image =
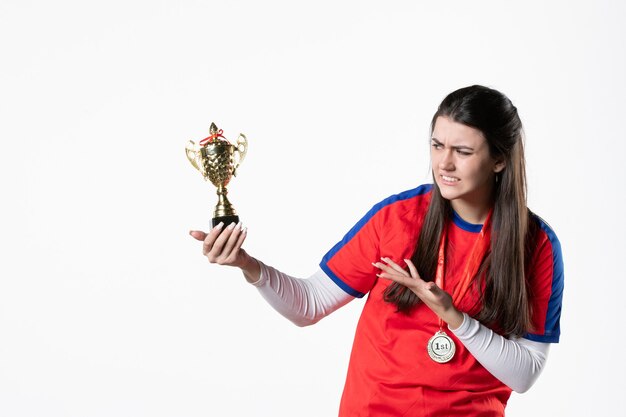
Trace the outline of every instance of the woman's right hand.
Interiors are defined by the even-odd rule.
[[[203,241],[203,255],[206,256],[210,263],[238,267],[243,270],[245,277],[250,282],[254,282],[258,280],[260,276],[260,268],[257,261],[249,255],[241,247],[247,236],[247,229],[243,228],[241,223],[236,224],[232,223],[225,227],[221,222],[207,233],[195,230],[189,232],[192,237],[199,241]]]

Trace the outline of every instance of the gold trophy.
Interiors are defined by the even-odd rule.
[[[239,223],[239,218],[234,208],[227,198],[227,187],[232,177],[236,175],[237,170],[246,155],[248,145],[246,135],[240,134],[235,145],[231,144],[223,135],[222,129],[218,129],[213,122],[210,127],[210,136],[200,141],[197,146],[191,139],[186,147],[186,155],[191,163],[203,176],[205,180],[209,180],[217,188],[218,202],[213,212],[212,224],[213,228],[222,221],[226,227],[229,223]]]

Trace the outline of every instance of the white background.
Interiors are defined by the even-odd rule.
[[[526,126],[530,207],[550,223],[562,242],[566,271],[561,343],[553,347],[545,372],[528,394],[512,394],[507,416],[567,416],[618,415],[626,386],[623,331],[625,226],[623,220],[625,139],[623,119],[626,90],[626,7],[620,1],[541,1],[351,2],[83,1],[1,0],[0,5],[0,174],[2,198],[0,222],[0,416],[336,416],[354,331],[363,301],[354,302],[311,328],[297,328],[274,312],[236,270],[209,265],[187,230],[209,226],[215,193],[183,156],[186,141],[205,138],[212,120],[232,139],[245,132],[250,140],[249,155],[228,190],[249,231],[247,251],[286,272],[303,276],[314,271],[322,255],[372,206],[384,197],[429,181],[428,124],[440,100],[454,89],[476,83],[498,88],[513,100]]]

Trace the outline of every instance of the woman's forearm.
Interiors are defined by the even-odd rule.
[[[531,341],[523,338],[517,339],[508,339],[496,333],[464,313],[464,319],[460,327],[455,329],[451,325],[449,328],[480,363],[493,375],[513,390],[520,393],[526,392],[534,383],[540,374],[546,362],[549,350],[549,344]]]
[[[264,298],[275,310],[298,326],[307,326],[315,323],[355,298],[340,289],[321,269],[306,279],[294,278],[260,262],[256,261],[260,271],[259,279],[251,282],[259,291]]]

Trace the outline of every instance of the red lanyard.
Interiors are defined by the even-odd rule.
[[[490,244],[492,209],[489,212],[478,237],[476,239],[464,267],[463,274],[460,281],[454,289],[452,296],[453,303],[456,307],[459,301],[464,297],[468,290],[473,279],[477,272]],[[443,230],[439,247],[438,258],[435,281],[436,285],[443,290],[445,290],[444,274],[445,256],[445,248],[447,240],[447,231],[448,225],[446,224]],[[443,320],[439,318],[439,326],[443,327]]]
[[[206,138],[202,139],[199,143],[200,146],[203,146],[207,144],[207,143],[211,143],[216,139],[220,137],[225,139],[225,137],[223,135],[223,131],[224,130],[220,129],[215,133]]]

